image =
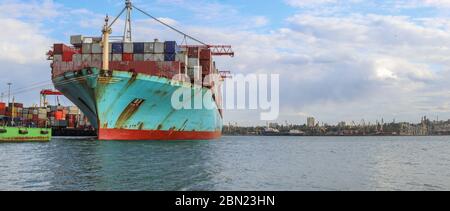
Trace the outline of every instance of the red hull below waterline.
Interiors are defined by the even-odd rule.
[[[147,140],[164,141],[189,140],[208,140],[217,139],[221,137],[222,135],[221,131],[210,131],[206,132],[192,131],[172,131],[150,130],[138,130],[116,129],[99,129],[98,136],[99,140],[110,140],[125,141],[129,140],[136,141],[136,140],[141,141]]]

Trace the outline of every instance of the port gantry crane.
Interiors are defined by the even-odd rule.
[[[45,89],[40,92],[40,107],[46,107],[48,104],[47,100],[47,96],[57,96],[58,106],[59,104],[59,100],[58,96],[62,96],[63,94],[61,92],[53,90]]]
[[[231,45],[211,45],[199,40],[199,39],[193,37],[164,22],[150,14],[132,4],[131,0],[125,0],[125,6],[120,13],[116,16],[114,20],[109,24],[109,19],[108,14],[105,19],[105,24],[102,31],[103,49],[103,70],[109,70],[109,64],[105,61],[109,61],[109,38],[112,31],[112,27],[115,22],[126,12],[126,18],[123,38],[123,42],[132,42],[131,23],[131,10],[135,9],[159,23],[182,35],[185,39],[183,40],[190,39],[202,45],[183,45],[180,47],[197,47],[201,49],[210,49],[213,56],[229,56],[234,57],[235,54],[233,50]],[[220,73],[223,78],[230,78],[230,71],[221,71]]]

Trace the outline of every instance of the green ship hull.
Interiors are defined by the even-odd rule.
[[[0,143],[3,142],[46,142],[50,141],[52,136],[52,132],[51,129],[43,128],[33,128],[13,127],[0,127]]]

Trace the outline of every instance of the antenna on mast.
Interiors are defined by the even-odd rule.
[[[131,15],[132,5],[131,0],[126,0],[125,5],[127,6],[125,7],[127,12],[126,14],[126,18],[124,30],[124,38],[123,42],[132,42],[131,22]]]

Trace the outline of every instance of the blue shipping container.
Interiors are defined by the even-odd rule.
[[[166,53],[164,56],[164,60],[167,61],[175,61],[176,59],[176,55],[175,53],[171,54],[173,53]]]
[[[177,52],[177,45],[176,41],[166,41],[164,44],[164,49],[166,54],[173,54]]]
[[[133,52],[136,54],[144,54],[144,43],[134,43],[133,46]]]
[[[112,43],[112,53],[115,54],[122,54],[123,52],[123,43]]]

